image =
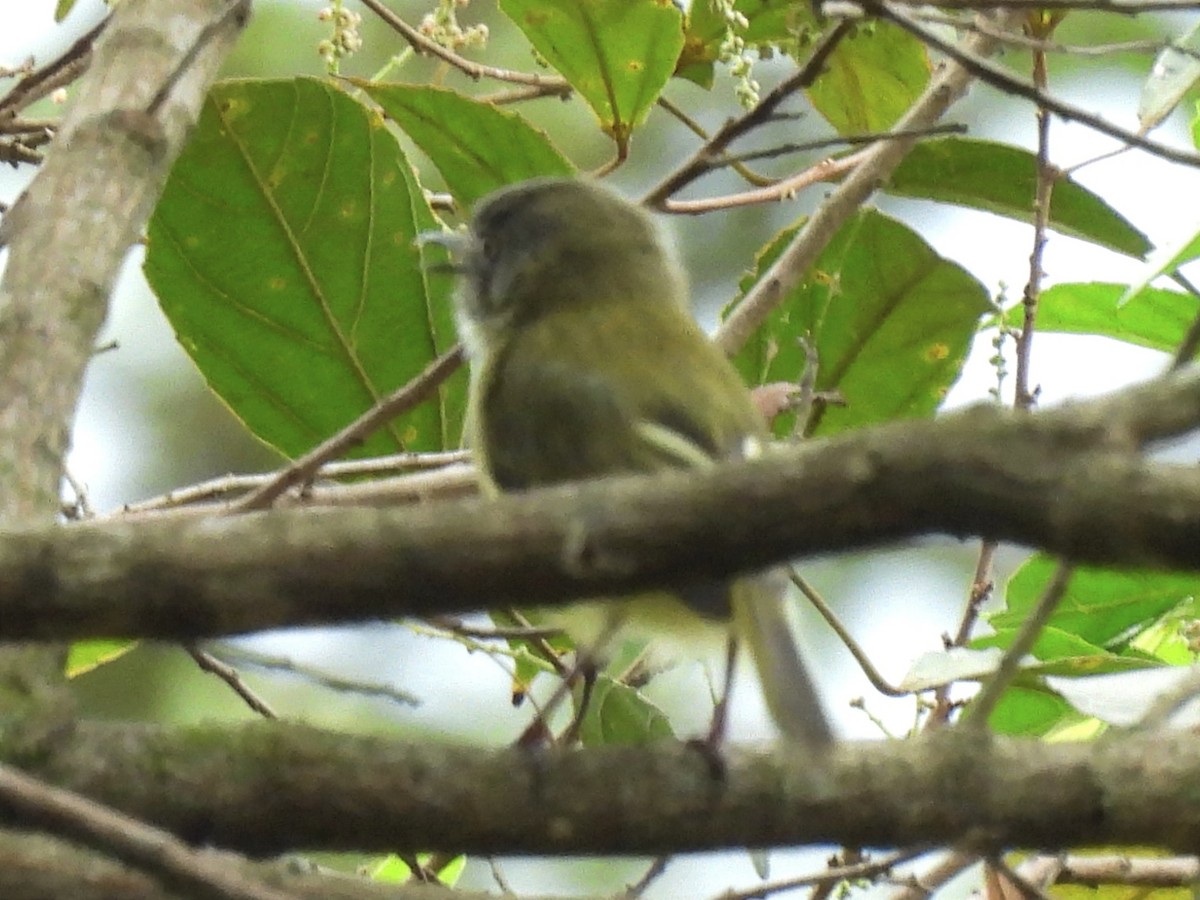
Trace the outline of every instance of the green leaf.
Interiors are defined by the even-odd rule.
[[[843,135],[879,132],[890,128],[921,94],[930,77],[930,62],[923,44],[897,26],[882,21],[859,27],[854,35],[840,43],[828,61],[825,71],[807,93],[814,107]]]
[[[75,6],[76,0],[57,0],[54,12],[54,21],[57,23],[62,22]]]
[[[635,689],[602,674],[596,681],[580,731],[581,742],[586,746],[595,746],[621,744],[642,744],[675,737],[669,721],[663,712]]]
[[[1159,53],[1142,88],[1138,109],[1138,116],[1141,133],[1147,133],[1162,122],[1174,109],[1186,94],[1200,78],[1200,61],[1195,56],[1200,47],[1200,24],[1176,39]]]
[[[1126,290],[1124,285],[1100,283],[1067,283],[1053,286],[1041,294],[1038,305],[1037,328],[1041,331],[1105,336],[1128,343],[1168,352],[1178,347],[1187,330],[1200,311],[1200,303],[1192,295],[1148,287],[1122,305]],[[1018,328],[1024,312],[1019,304],[1006,311],[1005,317],[1011,325]]]
[[[1075,572],[1050,622],[1052,628],[1109,651],[1122,651],[1137,634],[1183,603],[1190,602],[1200,585],[1200,579],[1190,575],[1181,575],[1149,570],[1120,570],[1080,567]],[[1058,562],[1039,555],[1031,558],[1009,580],[1005,594],[1006,609],[988,617],[997,633],[1018,628],[1042,596]]]
[[[946,138],[917,143],[883,188],[891,194],[956,204],[989,212],[1026,222],[1031,220],[1037,175],[1036,155],[1027,150],[998,143],[960,138]],[[1142,259],[1153,246],[1146,237],[1098,196],[1066,176],[1054,182],[1049,221],[1054,230]]]
[[[359,79],[347,79],[364,90],[412,139],[430,159],[446,181],[450,192],[463,209],[468,209],[481,197],[500,187],[538,176],[567,176],[575,174],[575,168],[553,145],[545,133],[535,128],[517,114],[466,97],[453,91],[424,85],[378,84]]]
[[[500,0],[500,8],[516,23],[539,54],[558,70],[594,111],[604,130],[624,149],[633,130],[640,125],[675,68],[683,45],[682,14],[669,0]]]
[[[798,381],[806,360],[799,338],[810,336],[818,355],[817,389],[842,393],[846,406],[826,409],[812,432],[827,434],[897,418],[931,415],[958,376],[981,315],[991,307],[987,292],[965,269],[938,256],[917,234],[899,222],[872,210],[863,210],[840,230],[798,287],[791,292],[734,360],[744,377],[752,384]],[[742,282],[743,296],[790,241],[793,230],[783,232],[760,254],[755,271]],[[783,415],[776,423],[782,434],[790,425]]]
[[[409,165],[379,117],[331,84],[309,79],[227,82],[212,89],[190,143],[177,162],[149,226],[145,273],[181,343],[216,392],[259,438],[294,457],[338,430],[422,370],[435,355],[451,346],[455,338],[449,298],[450,278],[427,272],[413,238],[438,226]],[[439,390],[438,402],[422,405],[368,438],[355,451],[359,456],[457,446],[465,394],[462,372]],[[446,258],[439,247],[423,251],[438,262]]]
[[[414,874],[408,864],[396,854],[392,853],[367,862],[361,867],[372,881],[388,884],[405,884]],[[446,887],[452,887],[461,876],[466,863],[466,855],[458,855],[436,872],[438,879]],[[419,863],[424,866],[434,859],[434,854],[423,853],[416,856]]]
[[[1135,651],[1121,654],[1107,650],[1051,624],[1043,629],[1030,653],[1039,662],[1022,665],[1022,672],[1031,675],[1052,675],[1066,677],[1077,677],[1162,667],[1162,662]],[[996,628],[995,634],[979,638],[971,643],[972,649],[1008,648],[1020,630],[1018,626]]]
[[[1200,258],[1200,231],[1179,242],[1174,249],[1168,248],[1161,258],[1150,262],[1140,277],[1134,280],[1125,290],[1120,299],[1121,305],[1129,302],[1132,298],[1146,290],[1152,281],[1165,274],[1170,275],[1186,264]]]
[[[65,670],[66,677],[73,678],[85,674],[119,658],[138,646],[139,641],[119,639],[93,639],[71,643],[69,650]]]
[[[1038,679],[1022,679],[1006,691],[988,720],[989,728],[993,733],[1014,736],[1038,737],[1072,720],[1078,721],[1082,718],[1066,700]]]

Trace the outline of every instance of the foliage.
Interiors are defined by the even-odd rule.
[[[224,82],[212,91],[190,145],[178,162],[148,229],[145,272],[178,338],[212,388],[256,437],[292,458],[306,452],[415,376],[455,342],[442,250],[415,243],[418,234],[452,225],[481,195],[530,177],[571,174],[583,167],[575,152],[524,113],[478,91],[395,80],[388,78],[260,78]],[[997,308],[986,286],[922,237],[911,222],[865,207],[849,218],[734,360],[750,384],[801,383],[816,360],[815,389],[838,399],[797,424],[789,413],[776,419],[778,434],[826,435],[903,418],[936,415],[978,336],[1020,331],[1024,307]],[[520,83],[531,97],[571,92],[612,146],[612,170],[654,143],[655,106],[664,96],[708,90],[731,116],[739,113],[713,77],[722,64],[745,67],[749,47],[803,61],[824,27],[804,4],[743,0],[722,6],[698,0],[687,14],[666,0],[501,0],[501,9],[545,68]],[[988,721],[999,733],[1053,735],[1086,721],[1050,680],[1178,664],[1191,656],[1175,628],[1191,616],[1196,580],[1167,573],[1079,571],[1022,671]],[[805,93],[807,104],[836,135],[883,131],[897,122],[930,82],[932,67],[926,46],[891,22],[857,25]],[[891,195],[968,208],[1027,223],[1046,170],[1029,150],[1002,142],[953,135],[919,142],[881,188]],[[1060,284],[1041,292],[1038,329],[1100,336],[1169,352],[1181,344],[1198,311],[1194,294],[1146,284],[1196,257],[1194,236],[1141,284]],[[1100,195],[1056,172],[1047,226],[1107,251],[1143,260],[1152,249],[1148,238]],[[621,665],[602,677],[580,735],[589,744],[640,742],[672,733],[666,718]],[[465,383],[461,372],[426,402],[361,443],[354,455],[455,449],[461,441]],[[1007,647],[1049,581],[1053,562],[1034,556],[1003,586],[1004,607],[990,618],[992,634],[973,637],[972,648]],[[741,262],[746,273],[725,312],[736,310],[804,225],[799,214]],[[515,640],[510,647],[522,683],[549,669],[545,648]],[[73,672],[101,667],[121,646],[80,647]],[[945,682],[963,677],[946,659]],[[664,155],[658,177],[669,175],[673,156]]]

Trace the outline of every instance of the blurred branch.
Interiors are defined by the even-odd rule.
[[[291,900],[292,895],[243,876],[231,862],[238,859],[231,854],[193,849],[173,835],[117,812],[83,796],[45,784],[9,766],[0,765],[0,799],[7,815],[72,838],[150,872],[196,896],[216,900]]]
[[[124,517],[165,509],[212,503],[232,494],[242,494],[270,483],[279,476],[273,472],[264,474],[223,476],[173,490],[150,499],[125,505],[119,510],[108,515]],[[469,461],[469,453],[465,451],[440,451],[426,453],[410,452],[357,460],[327,462],[319,468],[317,475],[326,479],[349,477],[377,476],[405,472],[434,470]]]
[[[474,747],[323,732],[295,722],[255,722],[170,729],[112,723],[84,723],[33,765],[33,774],[166,829],[256,856],[302,847],[333,850],[548,854],[658,854],[744,846],[763,847],[837,843],[852,846],[952,844],[984,853],[1012,846],[1055,848],[1102,844],[1155,845],[1186,852],[1200,843],[1200,825],[1182,785],[1200,781],[1200,745],[1187,733],[1116,737],[1103,742],[1060,743],[994,738],[948,730],[907,741],[843,743],[819,761],[783,746],[773,751],[725,747],[719,782],[703,754],[681,742],[532,753],[523,748]],[[96,765],[95,747],[105,747],[105,765]],[[976,834],[964,823],[987,823]],[[301,766],[304,777],[283,777]]]
[[[110,18],[77,41],[59,60],[22,78],[0,102],[0,120],[10,126],[24,107],[84,72],[40,170],[0,221],[0,245],[9,249],[0,285],[0,418],[0,521],[53,523],[60,512],[60,492],[69,437],[85,368],[94,353],[97,333],[107,315],[109,294],[128,252],[141,233],[173,163],[198,116],[207,89],[249,14],[249,0],[125,0]],[[65,646],[5,642],[0,648],[0,695],[4,709],[5,760],[25,761],[72,729],[75,710],[64,677]],[[146,833],[140,846],[128,822],[104,838],[89,830],[103,811],[75,809],[59,816],[50,808],[71,798],[49,797],[11,771],[6,773],[5,817],[11,821],[13,808],[21,803],[27,820],[43,822],[163,874],[179,844],[167,844]],[[0,895],[13,898],[21,892],[4,890]],[[195,896],[196,879],[186,880]]]
[[[327,463],[318,472],[318,481],[293,486],[273,502],[274,508],[364,505],[394,505],[475,494],[477,490],[477,479],[466,450],[426,454],[406,453],[377,458]],[[110,519],[134,520],[210,516],[229,512],[234,498],[274,482],[280,474],[274,472],[258,475],[228,475],[170,491],[160,496],[126,506],[98,517],[102,521]],[[335,483],[337,478],[367,475],[377,477],[346,483]],[[389,472],[408,473],[386,477]]]
[[[197,900],[197,891],[171,887],[146,872],[75,844],[27,829],[0,828],[0,896],[11,900]],[[319,868],[297,857],[276,860],[251,862],[226,853],[220,859],[229,873],[275,885],[293,900],[495,900],[493,895],[432,886],[414,890]],[[546,895],[539,900],[554,900]]]
[[[7,129],[20,111],[47,96],[55,90],[75,80],[87,67],[91,60],[93,44],[108,24],[110,18],[105,18],[73,43],[62,55],[53,61],[26,74],[0,99],[0,126]]]
[[[1035,856],[1021,863],[1016,870],[1020,873],[1035,870],[1047,860],[1052,863],[1056,872],[1055,884],[1076,884],[1094,886],[1109,884],[1132,885],[1142,887],[1165,888],[1177,887],[1188,888],[1200,880],[1200,859],[1194,856],[1170,857],[1141,857],[1125,855],[1067,855],[1059,857]]]
[[[1192,431],[1200,424],[1200,370],[1189,369],[1104,398],[1033,414],[978,407],[931,421],[905,421],[853,432],[706,471],[614,478],[504,496],[384,509],[346,509],[142,523],[114,521],[0,531],[0,615],[9,639],[112,635],[194,638],[281,626],[353,621],[567,600],[728,576],[805,555],[852,549],[934,532],[1015,541],[1081,563],[1170,567],[1193,572],[1200,529],[1200,473],[1196,467],[1148,462],[1139,451],[1145,444]]]
[[[385,699],[407,706],[418,706],[421,702],[416,696],[385,684],[368,682],[336,675],[316,667],[305,665],[287,657],[263,653],[250,648],[227,643],[205,644],[205,651],[222,661],[255,667],[300,678],[320,687],[338,692]],[[273,713],[264,717],[277,718]]]
[[[877,858],[873,858],[864,854],[860,862],[837,865],[831,865],[821,873],[771,882],[762,886],[742,891],[724,893],[716,900],[756,900],[761,897],[806,886],[830,889],[840,882],[878,881],[885,878],[891,878],[896,867],[929,852],[929,846],[918,846],[893,852]]]

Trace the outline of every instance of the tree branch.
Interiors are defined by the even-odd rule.
[[[1188,852],[1200,843],[1200,814],[1179,786],[1200,783],[1200,750],[1191,734],[1158,734],[1098,742],[1057,744],[999,739],[949,730],[907,741],[842,744],[819,762],[782,745],[775,753],[727,747],[722,776],[714,780],[709,759],[685,743],[543,752],[430,744],[324,732],[293,722],[255,723],[174,730],[86,722],[33,773],[196,842],[206,842],[253,855],[278,853],[298,846],[339,850],[448,850],[478,854],[660,854],[741,846],[760,847],[831,843],[854,846],[904,846],[948,843],[988,852],[1010,847],[1062,848],[1085,845],[1155,845]]]
[[[1105,398],[1029,415],[980,406],[933,421],[900,422],[794,447],[759,460],[715,467],[710,471],[624,477],[509,496],[382,509],[281,512],[202,520],[103,523],[0,531],[0,615],[7,639],[112,635],[194,638],[284,626],[366,620],[601,596],[725,577],[800,556],[857,548],[930,533],[983,537],[1039,547],[1073,562],[1196,569],[1200,564],[1200,472],[1195,467],[1147,462],[1139,450],[1144,444],[1184,433],[1200,425],[1200,370],[1192,369]]]
[[[714,339],[726,353],[735,354],[789,292],[807,273],[838,230],[886,180],[918,141],[918,137],[899,137],[880,141],[858,155],[859,163],[828,196],[804,223],[788,246],[724,320]],[[937,122],[966,91],[975,76],[971,71],[953,60],[939,66],[926,89],[891,130],[900,133],[920,132]],[[1000,42],[991,36],[975,33],[964,36],[957,46],[974,57],[985,57],[1000,47]],[[1000,25],[1016,20],[1018,14],[1010,11],[997,12],[995,24]]]
[[[90,850],[41,833],[15,829],[0,829],[0,897],[9,900],[197,900],[194,892],[170,889],[151,875]],[[295,900],[494,900],[495,895],[431,885],[398,886],[300,864],[297,860],[254,862],[233,859],[226,855],[225,866],[247,879],[256,878],[281,887]],[[546,895],[538,900],[555,900]]]

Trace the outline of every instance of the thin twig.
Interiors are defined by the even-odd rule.
[[[781,180],[768,187],[755,189],[733,194],[693,200],[680,200],[672,199],[664,201],[660,211],[676,215],[698,215],[748,206],[765,204],[794,199],[802,190],[814,184],[832,181],[856,168],[868,151],[864,150],[846,156],[821,160],[806,170]]]
[[[58,88],[73,81],[86,69],[91,57],[91,51],[95,41],[105,28],[110,20],[106,17],[72,44],[64,53],[53,61],[23,77],[0,101],[0,121],[14,118],[19,111],[48,95]]]
[[[440,616],[427,619],[430,624],[457,635],[483,640],[519,640],[552,639],[560,636],[564,633],[561,628],[531,626],[500,627],[494,626],[490,627],[468,626],[461,621],[450,617]]]
[[[682,109],[664,96],[660,96],[656,101],[657,105],[682,124],[686,128],[703,141],[708,142],[712,135]],[[765,176],[755,172],[742,162],[734,160],[731,165],[735,172],[750,184],[759,187],[765,187],[775,183],[778,179]]]
[[[478,491],[477,472],[471,464],[459,463],[436,469],[391,477],[380,477],[349,483],[318,483],[291,489],[273,502],[273,507],[332,508],[350,506],[393,506],[473,495]],[[121,519],[127,521],[199,518],[230,514],[229,500],[198,500],[182,506],[167,506],[127,513],[119,510],[105,515],[103,519]],[[254,484],[262,484],[276,475],[272,472],[268,478],[253,477]]]
[[[223,681],[255,712],[267,719],[277,719],[278,716],[271,706],[245,683],[236,669],[221,661],[195,644],[186,644],[185,649],[201,670],[214,675]]]
[[[917,137],[921,138],[957,134],[965,134],[968,130],[966,125],[961,123],[945,123],[929,126],[924,128],[893,132],[877,132],[837,136],[796,143],[788,143],[767,149],[736,154],[725,154],[713,162],[714,167],[773,158],[786,155],[844,146],[858,146],[867,145],[883,140],[894,140],[898,138]],[[770,179],[772,185],[780,179]]]
[[[0,764],[0,793],[6,812],[29,824],[51,829],[162,878],[165,882],[178,886],[191,896],[229,900],[294,900],[294,895],[242,877],[236,865],[230,865],[233,855],[210,850],[194,850],[171,834],[72,792],[50,786],[8,765]]]
[[[760,100],[753,109],[725,124],[681,166],[663,180],[641,200],[648,208],[665,210],[667,200],[685,186],[711,170],[722,152],[736,140],[769,119],[783,102],[796,92],[810,86],[822,72],[828,59],[844,37],[854,28],[852,23],[839,21],[817,40],[804,64]]]
[[[735,354],[804,277],[837,232],[892,173],[916,142],[915,137],[877,142],[862,151],[855,167],[808,218],[792,240],[721,325],[713,339],[726,353]],[[927,127],[940,119],[951,105],[963,95],[973,79],[972,74],[965,66],[951,63],[940,68],[922,93],[892,130],[901,132]],[[963,38],[963,47],[973,57],[994,52],[999,42],[987,36],[972,34]],[[1015,20],[1017,13],[1001,11],[997,13],[999,25]]]
[[[337,457],[362,441],[376,429],[422,402],[461,365],[463,358],[461,346],[457,345],[431,363],[420,373],[347,426],[281,471],[272,481],[253,491],[234,505],[232,512],[245,512],[268,508],[274,500],[291,487],[311,480],[325,463]]]
[[[979,853],[957,849],[952,851],[933,868],[919,876],[910,876],[900,890],[891,896],[890,900],[926,900],[939,888],[979,860]]]
[[[983,605],[991,595],[994,587],[992,575],[995,554],[998,544],[994,541],[981,541],[976,566],[965,607],[955,634],[947,643],[948,648],[965,646],[971,637]],[[951,699],[952,683],[939,686],[934,692],[932,710],[925,722],[925,728],[932,729],[947,725],[953,712],[960,705]]]
[[[1076,121],[1126,144],[1132,145],[1165,159],[1194,167],[1200,167],[1200,154],[1168,146],[1137,133],[1112,124],[1100,116],[1039,90],[1034,84],[1014,76],[1003,67],[970,51],[959,44],[944,40],[908,13],[901,11],[894,3],[877,0],[863,0],[862,5],[864,12],[892,22],[916,37],[928,46],[943,53],[983,81],[1009,94],[1029,100],[1068,120]]]
[[[1037,134],[1037,174],[1033,210],[1033,245],[1029,260],[1029,274],[1022,296],[1023,319],[1021,328],[1016,336],[1016,373],[1014,407],[1019,410],[1031,410],[1036,402],[1037,390],[1031,387],[1030,374],[1037,313],[1044,276],[1044,253],[1047,242],[1052,192],[1058,174],[1050,162],[1049,147],[1051,120],[1049,110],[1039,102],[1036,108]],[[1034,64],[1033,83],[1039,92],[1045,92],[1047,77],[1045,53],[1035,52],[1033,56]]]
[[[1167,40],[1137,40],[1091,45],[1069,44],[1031,37],[1021,33],[993,28],[986,20],[958,15],[945,14],[933,9],[926,9],[913,16],[921,21],[989,35],[1008,45],[1048,53],[1059,53],[1073,56],[1096,57],[1124,53],[1138,53],[1155,54],[1172,47],[1185,55],[1200,59],[1200,53],[1175,46]]]
[[[808,886],[831,886],[844,881],[872,880],[890,874],[892,869],[930,851],[930,846],[920,846],[897,851],[875,860],[869,859],[850,865],[831,867],[820,873],[760,885],[744,891],[728,891],[719,895],[715,900],[751,900],[771,894]]]
[[[788,567],[789,578],[822,616],[850,652],[871,684],[883,695],[895,698],[909,696],[914,692],[895,687],[883,677],[874,666],[869,657],[854,639],[826,601],[793,567]]]
[[[499,866],[499,861],[494,857],[488,857],[487,860],[492,878],[503,895],[508,896],[515,896],[515,892],[512,889]]]
[[[1198,312],[1189,326],[1184,336],[1173,355],[1168,371],[1176,371],[1191,362],[1200,348],[1200,312]],[[1177,270],[1170,275],[1172,279],[1183,287],[1195,298],[1200,300],[1200,289]]]
[[[361,681],[337,676],[320,669],[299,663],[287,657],[273,655],[230,644],[209,644],[210,657],[217,656],[233,660],[246,665],[300,677],[321,687],[343,693],[382,698],[407,706],[419,706],[421,700],[412,694],[385,684]]]
[[[365,459],[334,461],[327,462],[319,470],[320,477],[332,479],[439,469],[470,461],[469,451],[455,450],[423,453],[407,452]],[[279,476],[277,472],[263,474],[222,476],[173,490],[146,500],[125,505],[114,515],[125,516],[166,508],[178,507],[215,500],[230,494],[238,494],[264,486]]]
[[[656,858],[638,880],[634,884],[630,885],[622,896],[622,900],[634,900],[641,897],[654,881],[658,879],[666,870],[667,866],[673,857],[664,855]]]
[[[1050,580],[1034,608],[1022,623],[1021,628],[1004,654],[994,674],[985,684],[968,710],[966,725],[984,730],[987,726],[987,720],[1014,678],[1019,674],[1021,661],[1031,650],[1063,598],[1075,569],[1072,565],[1060,562],[1053,573]]]
[[[544,90],[556,89],[565,94],[570,92],[571,88],[564,79],[558,76],[546,76],[503,69],[471,61],[436,43],[399,17],[379,0],[361,0],[361,2],[401,35],[418,53],[435,56],[474,80],[479,80],[485,77],[507,82],[535,86]]]

